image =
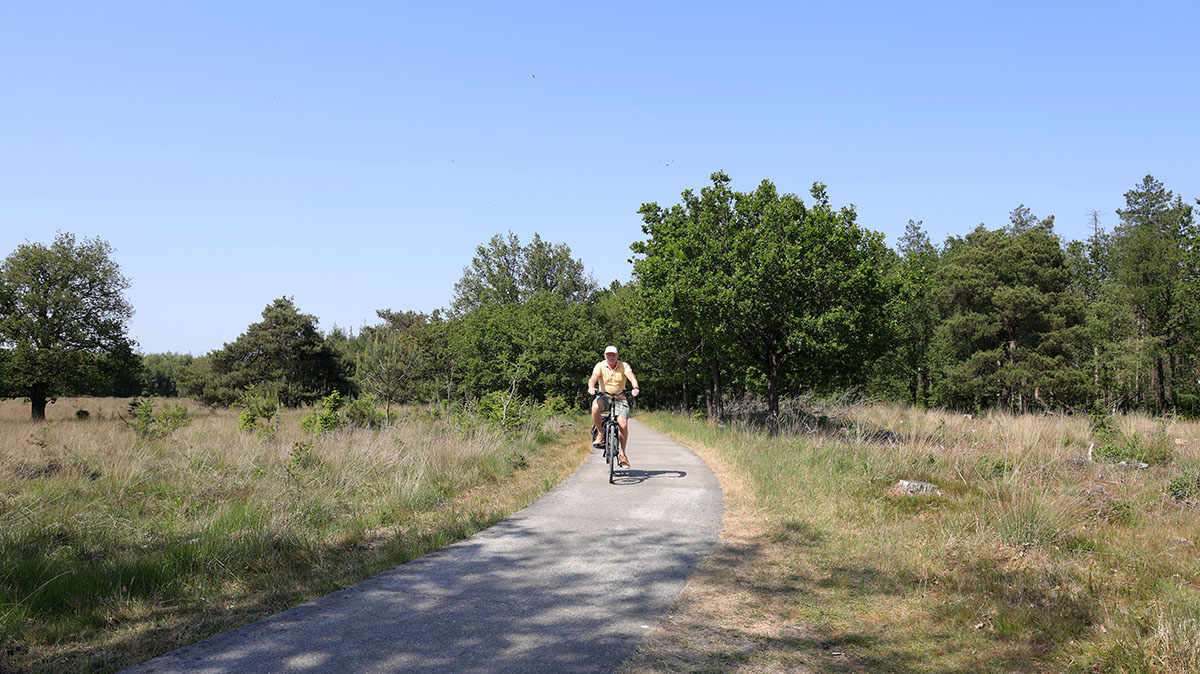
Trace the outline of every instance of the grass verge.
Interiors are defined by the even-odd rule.
[[[727,517],[721,540],[664,619],[620,672],[626,674],[657,672],[1113,672],[1178,673],[1200,671],[1200,531],[1191,484],[1200,478],[1196,453],[1199,425],[1132,417],[1117,419],[1126,438],[1158,436],[1160,463],[1145,469],[1086,459],[1092,432],[1086,419],[998,415],[978,418],[894,407],[847,405],[822,411],[822,424],[800,424],[772,439],[753,424],[715,424],[657,412],[639,418],[694,449],[715,469],[726,493]],[[895,489],[901,478],[937,483],[936,493],[908,496]]]
[[[237,431],[237,411],[189,408],[190,422],[161,437],[140,436],[114,416],[122,400],[64,400],[49,423],[31,425],[11,409],[0,409],[0,672],[114,671],[167,651],[272,614],[351,583],[483,529],[527,505],[571,473],[586,457],[587,445],[563,431],[578,427],[552,419],[514,433],[417,409],[406,410],[399,423],[381,430],[343,429],[319,436],[299,430],[304,411],[285,412],[271,436]],[[74,414],[75,408],[90,408],[86,418]]]

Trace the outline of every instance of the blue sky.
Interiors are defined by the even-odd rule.
[[[289,295],[326,330],[375,323],[376,308],[431,310],[449,305],[453,287],[478,245],[499,232],[566,243],[602,284],[630,278],[629,244],[642,237],[637,209],[644,202],[677,203],[682,189],[703,187],[716,169],[729,172],[737,189],[750,190],[763,178],[804,197],[813,181],[825,182],[834,205],[855,204],[861,224],[896,240],[909,219],[920,220],[936,242],[983,224],[999,228],[1019,203],[1055,220],[1064,239],[1086,238],[1092,209],[1111,230],[1126,192],[1149,173],[1190,202],[1200,195],[1198,5],[1186,2],[628,3],[7,2],[0,22],[0,254],[27,240],[49,242],[58,230],[107,239],[132,286],[126,295],[136,310],[129,332],[145,352],[206,352],[236,338],[273,298]]]

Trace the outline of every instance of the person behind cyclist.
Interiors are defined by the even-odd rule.
[[[595,365],[588,383],[589,394],[595,396],[591,408],[595,429],[602,429],[602,415],[606,411],[608,402],[605,398],[597,395],[597,383],[601,382],[604,392],[618,396],[613,401],[615,414],[619,428],[620,446],[619,465],[626,468],[630,465],[626,455],[628,436],[627,422],[630,408],[629,402],[624,393],[627,380],[633,384],[631,395],[635,396],[639,394],[638,380],[629,364],[618,359],[618,349],[614,346],[608,346],[604,352],[604,359]],[[603,448],[603,442],[594,431],[593,446]]]

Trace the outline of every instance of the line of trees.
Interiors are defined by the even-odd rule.
[[[834,207],[823,184],[813,184],[808,201],[764,181],[749,193],[732,190],[730,176],[717,172],[698,193],[687,189],[677,205],[643,204],[643,240],[632,243],[634,273],[631,282],[599,285],[566,246],[535,237],[525,245],[511,232],[480,245],[453,292],[450,307],[429,314],[381,309],[376,323],[351,334],[336,328],[326,333],[287,296],[274,300],[242,335],[207,355],[153,354],[138,357],[124,330],[132,309],[121,295],[128,285],[105,242],[60,234],[51,245],[23,244],[0,267],[0,395],[29,398],[34,419],[44,416],[45,402],[65,393],[179,395],[228,406],[252,386],[288,405],[307,405],[333,391],[372,396],[382,404],[493,397],[506,406],[519,399],[582,404],[584,380],[605,344],[616,343],[647,384],[653,403],[703,409],[718,419],[731,396],[762,396],[775,429],[781,396],[805,392],[832,393],[852,388],[879,399],[966,410],[1077,410],[1100,402],[1108,406],[1200,415],[1200,239],[1192,207],[1149,175],[1127,193],[1113,232],[1095,226],[1088,240],[1064,242],[1054,233],[1054,221],[1018,205],[1003,228],[980,227],[938,245],[912,220],[893,251],[879,233],[859,226],[853,207]]]

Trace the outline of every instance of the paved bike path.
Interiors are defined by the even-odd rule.
[[[629,453],[633,465],[610,486],[600,450],[595,450],[575,473],[528,508],[478,534],[303,605],[125,670],[125,674],[226,674],[251,672],[338,673],[429,672],[464,674],[479,672],[561,673],[610,672],[633,652],[645,633],[659,620],[694,568],[716,542],[725,507],[717,478],[693,452],[644,425],[631,419]]]

